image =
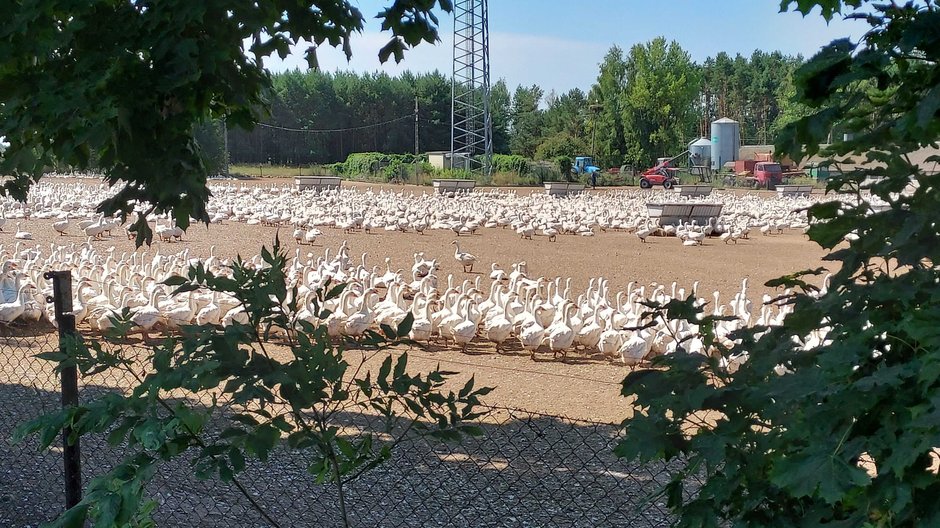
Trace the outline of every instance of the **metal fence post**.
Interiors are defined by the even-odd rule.
[[[76,334],[72,303],[71,271],[54,271],[44,273],[44,277],[53,282],[53,296],[46,302],[54,302],[55,314],[59,335],[59,348],[61,352],[65,352],[66,340]],[[72,444],[68,443],[71,430],[67,425],[63,430],[63,445],[66,503],[66,509],[71,508],[81,502],[81,459],[79,438]],[[77,367],[73,365],[61,369],[61,390],[63,407],[78,405],[78,378]]]

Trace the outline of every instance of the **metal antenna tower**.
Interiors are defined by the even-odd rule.
[[[482,175],[488,179],[490,175],[493,149],[492,140],[492,125],[490,109],[490,90],[488,16],[487,0],[455,0],[454,5],[454,37],[452,91],[452,129],[451,162],[453,168],[464,168],[473,173]]]

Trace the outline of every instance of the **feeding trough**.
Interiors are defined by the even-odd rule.
[[[694,221],[699,225],[706,225],[710,217],[719,218],[724,204],[702,203],[648,203],[647,206],[649,217],[659,219],[660,226],[671,225],[677,225],[681,223],[690,223]]]
[[[475,188],[476,182],[475,180],[467,179],[433,179],[433,187],[438,194],[445,194],[452,195],[458,192],[470,192]]]
[[[311,190],[338,189],[341,185],[341,178],[336,176],[298,176],[294,179],[298,190]]]
[[[782,197],[787,196],[807,196],[813,192],[813,185],[777,185],[776,188],[778,195]]]
[[[585,185],[580,183],[556,182],[545,182],[544,185],[546,193],[551,196],[566,196],[583,192],[585,189]]]
[[[698,198],[710,195],[713,189],[711,185],[683,185],[675,187],[675,193],[681,197]]]

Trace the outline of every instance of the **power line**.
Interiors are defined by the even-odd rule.
[[[260,127],[292,132],[321,133],[328,133],[343,132],[361,130],[382,126],[404,120],[414,118],[414,112],[409,114],[385,121],[377,123],[355,127],[340,128],[332,129],[304,129],[292,128],[264,123],[255,123]]]

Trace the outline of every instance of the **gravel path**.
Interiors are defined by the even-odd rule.
[[[616,426],[495,407],[484,421],[485,435],[454,446],[423,438],[402,444],[390,461],[351,484],[346,491],[353,526],[372,527],[422,526],[665,526],[668,518],[661,503],[642,504],[653,480],[661,482],[667,476],[659,469],[632,466],[611,455],[619,434]],[[0,526],[37,526],[60,513],[63,500],[60,450],[37,452],[35,441],[10,446],[8,441],[13,425],[58,405],[55,376],[49,365],[30,356],[55,346],[54,333],[3,340],[0,366],[0,427]],[[233,487],[220,481],[195,479],[186,460],[162,465],[148,491],[159,504],[155,518],[159,526],[251,527],[268,525]],[[305,469],[304,456],[280,451],[267,464],[252,463],[240,479],[279,526],[340,526],[335,510],[336,492],[331,486],[317,486]],[[122,454],[122,449],[107,446],[99,435],[82,437],[84,483],[108,469]],[[121,381],[105,375],[82,380],[83,398],[124,385]],[[367,427],[376,417],[349,413],[341,419],[346,426]]]

